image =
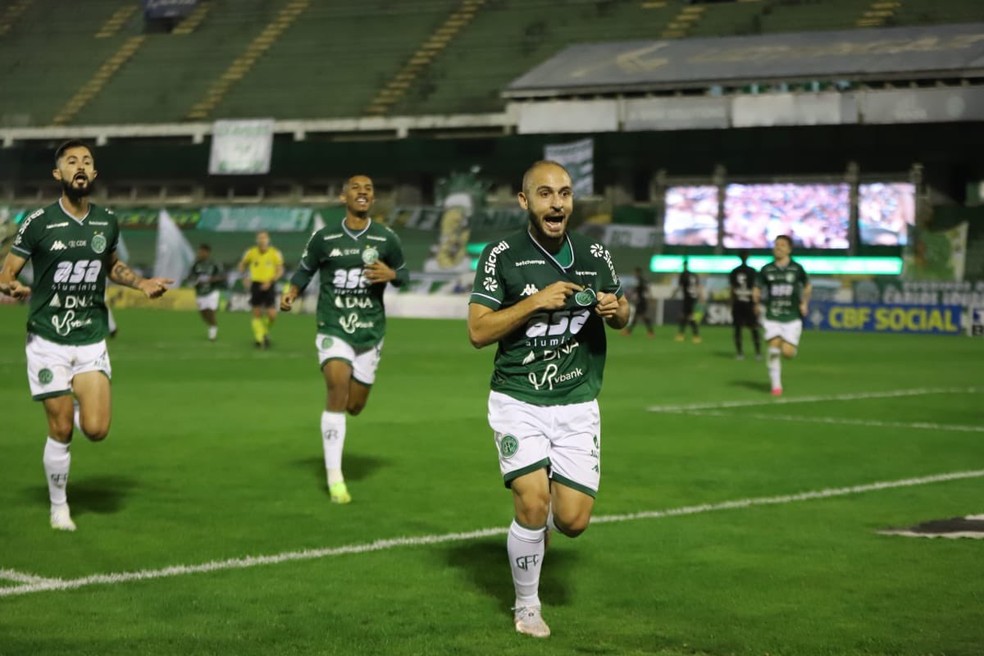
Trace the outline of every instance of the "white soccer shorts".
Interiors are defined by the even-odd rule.
[[[28,335],[26,350],[28,379],[33,400],[41,400],[52,397],[65,395],[72,393],[72,380],[76,375],[93,371],[101,372],[111,379],[111,365],[105,340],[89,345],[75,346],[58,344],[35,335]]]
[[[357,352],[350,344],[337,337],[320,334],[316,335],[316,347],[318,351],[319,365],[323,368],[328,360],[340,359],[349,362],[353,371],[352,377],[358,382],[368,386],[374,383],[378,366],[381,358],[383,339],[375,345],[365,350]]]
[[[798,319],[789,322],[785,322],[763,319],[764,337],[765,341],[767,342],[776,337],[780,337],[785,342],[797,347],[800,340],[803,328],[802,320]]]
[[[550,479],[594,497],[599,489],[601,438],[600,413],[597,401],[553,406],[535,406],[492,390],[488,402],[488,417],[498,451],[500,470],[507,488],[513,479],[541,468],[548,467]]]
[[[196,296],[196,306],[199,311],[203,311],[208,310],[217,311],[219,307],[220,295],[218,290],[215,290],[208,294]]]

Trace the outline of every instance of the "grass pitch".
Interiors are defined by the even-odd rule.
[[[877,529],[984,511],[984,478],[979,476],[844,493],[825,499],[775,499],[769,505],[716,504],[984,469],[984,342],[952,337],[805,334],[800,358],[784,366],[784,402],[770,399],[764,363],[734,360],[729,330],[706,329],[704,344],[673,343],[671,327],[660,328],[655,339],[611,333],[603,406],[603,478],[595,515],[601,517],[691,507],[690,514],[600,522],[575,541],[555,536],[546,559],[540,597],[554,636],[542,642],[514,634],[511,624],[512,589],[503,544],[512,504],[500,481],[485,406],[493,349],[471,349],[462,321],[391,320],[378,378],[364,415],[349,420],[344,469],[355,501],[344,508],[327,502],[319,430],[324,391],[315,360],[312,317],[284,316],[274,326],[272,351],[253,351],[247,315],[221,315],[219,342],[209,343],[197,315],[143,310],[118,311],[120,335],[109,344],[114,370],[114,426],[106,443],[74,442],[69,498],[79,531],[57,534],[47,526],[47,495],[40,460],[46,430],[42,408],[28,396],[23,353],[24,307],[0,307],[0,654],[569,654],[976,655],[984,653],[981,541],[920,540],[879,535]]]

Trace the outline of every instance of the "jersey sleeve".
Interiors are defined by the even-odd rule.
[[[44,210],[38,210],[27,217],[20,227],[15,237],[10,250],[19,256],[28,259],[32,256],[38,244],[41,234],[41,226],[37,219],[44,214]]]
[[[284,259],[282,253],[279,249],[274,248],[274,258],[273,258],[275,266],[284,267]]]
[[[604,248],[602,256],[604,264],[598,267],[598,291],[613,294],[618,298],[624,297],[624,291],[615,268],[614,262],[609,251]]]
[[[390,248],[384,260],[385,263],[396,272],[396,278],[390,282],[396,287],[401,287],[409,281],[409,271],[407,269],[401,241],[394,231],[387,228],[387,236]]]
[[[503,274],[504,264],[502,260],[502,255],[504,242],[489,243],[483,251],[478,264],[469,303],[476,303],[496,310],[500,309],[504,300],[505,290],[505,280]]]
[[[310,238],[301,257],[297,270],[294,273],[290,280],[290,284],[295,285],[302,291],[307,287],[314,275],[320,269],[321,252],[320,245],[322,242],[319,231],[314,233]]]

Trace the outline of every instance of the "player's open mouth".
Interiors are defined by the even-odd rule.
[[[544,222],[554,225],[559,225],[563,223],[565,217],[562,215],[548,215],[544,217]]]
[[[83,183],[87,183],[88,179],[86,175],[82,173],[79,173],[74,176],[73,181],[75,183],[81,182]]]

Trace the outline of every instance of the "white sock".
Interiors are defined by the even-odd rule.
[[[510,562],[516,597],[516,607],[531,606],[540,606],[538,591],[542,563],[545,551],[545,528],[533,529],[524,528],[514,519],[510,526],[507,539],[507,550]]]
[[[782,388],[781,381],[781,350],[777,347],[769,347],[767,363],[772,389]]]
[[[323,411],[321,418],[321,430],[322,434],[325,464],[329,485],[344,481],[342,473],[342,459],[346,430],[346,416],[344,412],[335,412]]]
[[[67,495],[66,491],[68,480],[71,457],[69,444],[61,443],[48,436],[43,453],[43,463],[48,485],[50,502],[52,506],[63,505],[67,504]]]
[[[208,329],[208,338],[211,339],[215,339],[217,335],[218,330],[217,326],[209,326]]]

